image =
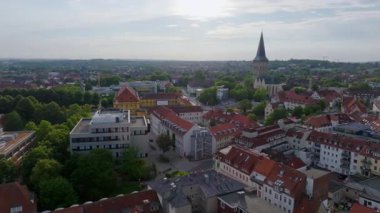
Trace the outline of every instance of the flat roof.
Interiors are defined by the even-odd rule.
[[[6,154],[14,148],[17,147],[18,144],[24,141],[34,134],[34,131],[18,131],[16,132],[5,132],[2,134],[0,134],[0,155],[4,155]]]

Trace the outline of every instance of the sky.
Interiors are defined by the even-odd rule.
[[[370,61],[380,61],[380,0],[0,0],[0,58],[88,59],[96,58],[113,59],[211,60],[251,60],[255,57],[261,31],[263,31],[267,56],[269,60],[308,59],[320,59],[357,62]]]

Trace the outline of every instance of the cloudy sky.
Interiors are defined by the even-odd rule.
[[[101,58],[136,59],[216,60],[251,60],[255,55],[261,30],[263,29],[268,59],[272,60],[296,58],[325,59],[337,61],[369,61],[380,60],[380,0],[0,0],[0,58],[65,58],[78,59]]]

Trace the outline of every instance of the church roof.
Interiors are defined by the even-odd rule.
[[[268,60],[266,56],[264,43],[263,34],[262,32],[261,35],[258,48],[256,56],[254,59],[254,61],[268,62]]]

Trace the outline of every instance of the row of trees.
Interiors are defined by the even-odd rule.
[[[96,105],[99,103],[100,99],[99,95],[95,93],[83,92],[79,86],[75,85],[66,85],[64,86],[56,87],[52,89],[7,89],[0,91],[0,106],[9,104],[9,98],[14,97],[16,98],[20,96],[23,97],[29,97],[29,96],[33,97],[38,101],[42,103],[46,103],[55,102],[61,106],[68,106],[74,104],[80,104],[78,105],[87,104]],[[9,113],[14,108],[8,107]]]
[[[83,107],[89,112],[92,106],[88,105],[85,105],[82,107],[77,104],[73,104],[66,107],[58,105],[57,103],[53,101],[48,103],[39,102],[35,97],[31,96],[26,97],[18,95],[14,98],[10,96],[6,95],[7,96],[0,96],[0,113],[5,113],[3,120],[4,129],[8,131],[14,131],[23,129],[25,123],[32,121],[36,123],[40,123],[40,121],[44,120],[48,121],[53,124],[58,124],[70,119],[71,116],[76,115],[78,111],[81,112]]]

